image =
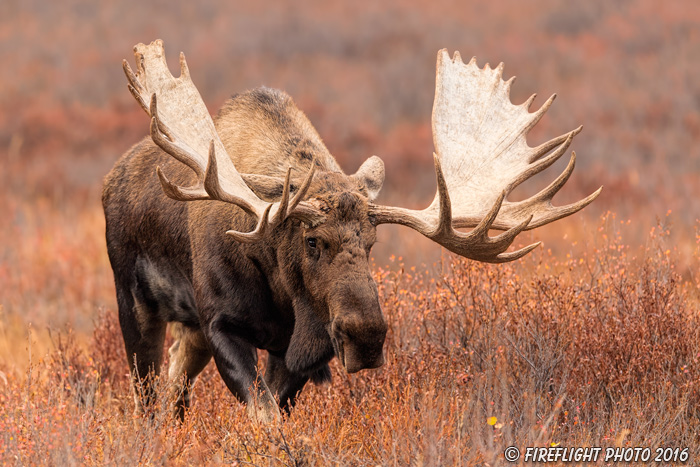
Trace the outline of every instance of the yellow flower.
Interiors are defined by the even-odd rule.
[[[491,417],[487,418],[487,424],[491,426],[494,426],[497,422],[497,418],[495,417]]]

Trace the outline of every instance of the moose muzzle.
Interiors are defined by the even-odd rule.
[[[381,367],[385,362],[383,350],[383,346],[387,330],[387,326],[379,304],[376,286],[369,276],[366,281],[345,283],[338,284],[338,288],[331,301],[331,311],[333,318],[330,328],[330,334],[336,354],[348,373],[354,373],[363,369],[369,369]]]

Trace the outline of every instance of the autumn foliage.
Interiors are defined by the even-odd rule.
[[[263,2],[87,2],[23,2],[0,2],[0,7],[0,135],[0,463],[11,465],[135,464],[350,465],[507,465],[502,454],[507,446],[596,446],[689,447],[691,465],[700,463],[700,222],[700,156],[699,3],[690,1],[568,2],[558,0],[489,2],[320,2],[309,0],[273,8]],[[430,122],[435,52],[442,47],[477,56],[479,64],[505,62],[505,76],[518,75],[512,98],[516,104],[538,91],[535,107],[555,91],[560,97],[530,136],[531,146],[584,124],[573,145],[578,156],[575,174],[555,201],[560,204],[579,199],[604,184],[600,199],[579,214],[518,238],[516,244],[542,240],[544,245],[517,263],[486,265],[451,256],[407,229],[380,226],[373,270],[389,327],[384,368],[348,375],[333,361],[331,384],[306,387],[290,416],[280,424],[262,425],[248,419],[211,364],[197,383],[193,406],[181,425],[170,416],[168,382],[159,380],[159,396],[150,413],[136,417],[116,311],[113,281],[106,254],[100,198],[101,180],[118,156],[147,133],[147,119],[128,93],[120,67],[134,43],[164,38],[171,64],[180,49],[186,52],[193,79],[213,112],[229,94],[263,84],[286,89],[308,115],[343,168],[352,173],[368,155],[379,154],[387,164],[387,181],[380,202],[423,208],[434,191]],[[516,199],[548,184],[564,161],[512,195]]]
[[[619,241],[623,226],[611,215],[601,221],[598,244],[586,247],[587,254],[558,259],[543,251],[515,264],[485,265],[447,255],[429,271],[415,271],[396,260],[387,268],[375,268],[382,304],[390,326],[386,344],[386,367],[349,376],[334,361],[332,384],[308,387],[289,417],[280,424],[260,425],[247,419],[244,407],[230,395],[213,367],[207,370],[196,388],[196,400],[183,425],[172,421],[166,380],[159,383],[159,402],[144,417],[134,417],[120,336],[113,311],[100,314],[91,340],[81,348],[70,332],[52,336],[52,349],[44,356],[33,358],[26,372],[3,375],[0,411],[0,444],[3,458],[25,464],[41,463],[46,457],[57,465],[71,462],[132,464],[252,462],[257,465],[373,465],[390,463],[439,465],[498,464],[506,446],[588,445],[601,446],[690,446],[692,459],[700,455],[697,411],[700,380],[700,332],[697,301],[692,285],[679,277],[663,226],[655,228],[645,249],[633,253]]]

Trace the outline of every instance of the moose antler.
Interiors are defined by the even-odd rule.
[[[310,223],[315,223],[323,220],[323,214],[313,206],[301,202],[309,187],[314,174],[314,165],[294,196],[290,199],[290,167],[286,178],[281,201],[271,204],[260,199],[247,185],[229,157],[217,132],[212,119],[199,93],[190,77],[184,54],[180,54],[181,77],[173,78],[166,63],[162,40],[157,40],[148,45],[139,44],[134,47],[137,73],[133,72],[126,60],[122,63],[129,83],[128,88],[137,101],[151,118],[150,130],[153,141],[166,152],[192,169],[199,180],[197,185],[190,187],[180,187],[170,182],[158,166],[157,172],[164,191],[170,198],[183,201],[200,200],[219,200],[239,206],[258,220],[256,228],[252,232],[244,233],[231,230],[227,232],[240,242],[250,243],[259,240],[265,232],[291,215],[298,217]]]
[[[492,70],[487,64],[482,70],[477,67],[475,58],[465,65],[457,51],[451,60],[446,50],[438,52],[436,86],[432,122],[435,151],[434,156],[438,189],[432,204],[422,211],[386,206],[371,205],[370,209],[377,223],[394,223],[409,226],[453,252],[472,259],[496,263],[512,261],[525,255],[540,244],[533,244],[515,252],[503,253],[521,231],[535,228],[574,213],[591,203],[599,194],[602,187],[584,199],[566,206],[554,207],[551,203],[552,198],[566,182],[574,169],[575,152],[563,173],[545,189],[526,200],[513,203],[504,199],[519,184],[548,167],[564,153],[581,127],[534,148],[527,146],[526,136],[548,109],[556,95],[551,96],[540,109],[531,114],[528,110],[536,95],[531,96],[524,104],[517,106],[510,102],[509,92],[514,78],[504,82],[502,78],[503,63]],[[494,238],[488,235],[489,229],[507,230]],[[454,229],[463,227],[475,227],[468,234]]]

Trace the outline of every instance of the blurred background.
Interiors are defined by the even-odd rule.
[[[517,75],[511,98],[518,105],[536,91],[535,110],[554,92],[559,96],[547,115],[529,135],[532,146],[579,126],[585,127],[572,146],[578,156],[575,174],[555,200],[558,205],[574,201],[605,185],[601,197],[581,213],[521,237],[520,244],[540,240],[556,254],[577,254],[579,246],[596,240],[599,215],[611,210],[627,226],[625,242],[634,247],[659,223],[668,228],[681,257],[695,248],[700,206],[700,1],[661,2],[650,0],[572,2],[561,0],[480,2],[399,0],[339,2],[308,0],[290,2],[216,1],[3,0],[0,4],[0,318],[0,363],[11,364],[15,352],[26,347],[26,329],[38,333],[68,324],[79,334],[89,332],[98,308],[115,309],[114,290],[104,242],[104,224],[100,200],[102,179],[120,155],[148,133],[148,119],[129,94],[120,64],[124,57],[133,63],[132,46],[137,43],[163,38],[172,71],[176,72],[178,51],[185,51],[193,79],[212,113],[233,93],[262,85],[285,89],[308,116],[346,172],[353,173],[366,158],[376,153],[386,162],[387,178],[379,202],[424,208],[435,191],[430,123],[436,52],[442,48],[460,51],[465,60],[476,55],[479,65],[505,63],[504,78]],[[408,229],[381,227],[374,255],[381,266],[400,256],[408,265],[429,265],[441,256],[440,249]],[[546,185],[565,167],[568,157],[563,159],[510,197],[515,200]]]

